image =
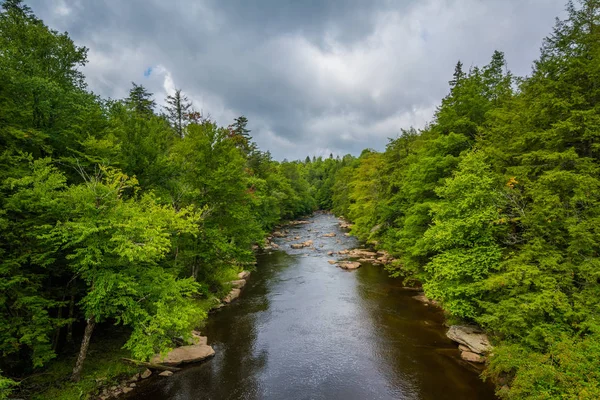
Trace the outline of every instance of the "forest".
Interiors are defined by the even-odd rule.
[[[410,285],[422,285],[428,297],[440,303],[450,321],[478,324],[487,331],[495,346],[482,377],[495,383],[501,399],[600,399],[600,84],[600,0],[587,0],[567,5],[567,19],[557,21],[528,77],[513,76],[502,52],[495,51],[488,65],[466,67],[459,61],[432,121],[423,129],[406,128],[380,152],[366,148],[359,157],[310,157],[297,161],[276,161],[252,141],[250,122],[242,115],[223,128],[194,108],[182,89],[172,93],[159,108],[152,93],[134,82],[125,99],[102,99],[87,88],[81,69],[87,62],[87,48],[77,46],[69,37],[46,26],[21,0],[4,0],[0,17],[0,368],[0,399],[67,386],[84,392],[94,385],[93,368],[86,370],[86,356],[92,342],[113,332],[123,336],[122,351],[142,361],[186,338],[207,316],[208,310],[228,289],[226,281],[256,260],[254,253],[276,225],[319,210],[330,210],[354,223],[350,233],[377,249],[386,250],[396,258],[388,273]],[[29,377],[44,374],[63,361],[69,365],[58,381],[33,384]]]

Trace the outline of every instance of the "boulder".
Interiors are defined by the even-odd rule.
[[[164,358],[159,355],[155,355],[150,361],[155,364],[160,364],[168,366],[176,366],[181,364],[199,362],[214,356],[215,353],[212,347],[207,345],[191,345],[189,346],[184,346],[178,347],[170,351]]]
[[[304,242],[301,244],[305,247],[308,247],[313,246],[314,242],[311,240],[309,240]]]
[[[424,293],[422,293],[420,294],[412,297],[414,299],[423,303],[427,305],[433,305],[437,306],[440,304],[434,300],[430,299],[427,297],[426,297]]]
[[[161,371],[163,372],[159,373],[159,376],[165,377],[169,377],[173,375],[173,372],[166,370],[168,371]]]
[[[485,363],[486,359],[482,356],[479,354],[474,353],[469,351],[462,351],[461,354],[461,358],[466,361],[476,363]]]
[[[127,387],[122,389],[122,393],[124,393],[125,394],[130,392],[133,391],[133,388]],[[165,372],[167,372],[166,370]]]
[[[278,244],[271,242],[270,244],[273,249],[278,249],[280,246]]]
[[[338,254],[343,255],[347,255],[349,252],[349,250],[342,250],[338,252]]]
[[[240,289],[244,287],[246,283],[246,280],[242,279],[240,279],[238,280],[230,281],[229,284],[232,285],[233,288],[237,288]]]
[[[334,265],[338,262],[335,260],[328,260],[328,263],[332,265]]]
[[[466,326],[452,325],[447,332],[447,337],[454,341],[467,347],[474,353],[480,354],[484,354],[490,351],[492,347],[487,336],[480,328],[473,326]]]
[[[207,337],[205,336],[200,336],[202,335],[198,332],[194,331],[193,333],[192,331],[192,343],[190,344],[197,345],[206,345],[207,343]]]
[[[341,262],[343,263],[339,263],[339,267],[346,270],[355,270],[361,267],[361,264],[358,262]]]
[[[240,296],[242,290],[235,288],[231,290],[231,291],[223,300],[224,303],[228,304],[235,300]]]
[[[140,374],[141,379],[146,379],[152,375],[152,371],[148,369],[146,369]]]
[[[281,238],[285,238],[286,236],[286,234],[279,231],[274,231],[272,234],[273,237]]]
[[[238,274],[238,278],[241,279],[245,279],[245,280],[249,278],[250,274],[250,272],[248,271],[243,271],[239,273]]]
[[[331,256],[335,253],[333,251],[329,251],[327,254],[329,256]]]
[[[292,221],[288,224],[291,225],[299,225],[310,224],[310,222],[308,221],[303,220],[299,220],[297,221]]]
[[[460,344],[459,343],[458,349],[462,352],[469,352],[471,351],[467,346]]]
[[[326,238],[333,237],[337,236],[336,233],[329,233],[324,235],[322,236],[324,237],[328,237]]]
[[[377,253],[368,250],[362,249],[354,249],[349,252],[350,257],[370,258],[375,258],[377,255]]]
[[[293,249],[300,249],[304,248],[304,245],[300,243],[301,244],[292,244],[290,247]]]

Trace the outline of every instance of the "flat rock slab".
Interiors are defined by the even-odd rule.
[[[355,270],[361,267],[361,264],[358,262],[342,262],[338,264],[340,268],[347,270]]]
[[[214,349],[210,346],[201,344],[197,345],[182,346],[172,350],[163,358],[159,355],[155,355],[151,360],[152,363],[165,365],[168,366],[177,366],[186,363],[193,363],[202,361],[215,355]]]
[[[427,297],[426,297],[424,293],[422,293],[413,297],[413,300],[414,299],[421,302],[425,304],[429,304],[437,306],[440,304],[434,300],[430,299]]]
[[[335,237],[336,235],[336,233],[329,233],[322,236],[323,237],[327,238],[331,237]]]
[[[235,300],[240,296],[242,290],[235,288],[231,290],[231,291],[223,300],[224,303],[228,304]]]
[[[461,358],[466,361],[476,363],[485,363],[486,359],[486,358],[478,354],[468,351],[462,351],[461,354]]]
[[[454,341],[467,347],[474,353],[480,354],[484,354],[490,351],[492,347],[487,336],[480,328],[473,326],[466,326],[452,325],[447,332],[447,337]]]

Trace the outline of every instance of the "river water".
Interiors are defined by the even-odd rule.
[[[202,332],[217,352],[214,358],[200,365],[188,367],[168,378],[151,378],[141,384],[127,399],[284,399],[495,399],[492,387],[480,380],[476,369],[460,359],[456,345],[446,338],[441,311],[413,300],[414,292],[404,289],[400,280],[389,278],[381,266],[366,265],[355,271],[345,271],[327,262],[335,256],[327,256],[327,252],[358,247],[357,242],[339,230],[337,219],[332,215],[319,213],[309,219],[310,223],[286,228],[289,232],[288,239],[275,239],[281,250],[259,255],[257,268],[252,274],[239,300],[210,316],[207,325]],[[315,249],[292,250],[289,244],[313,239]],[[323,238],[322,234],[335,232],[337,237]]]

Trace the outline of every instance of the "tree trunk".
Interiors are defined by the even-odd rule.
[[[71,298],[69,308],[69,313],[68,317],[70,321],[67,327],[67,343],[72,343],[73,341],[72,331],[73,325],[74,308],[75,296],[71,294]]]
[[[77,382],[80,380],[83,364],[85,360],[90,341],[95,325],[95,317],[93,316],[87,320],[87,322],[80,350],[71,378],[72,381]]]

